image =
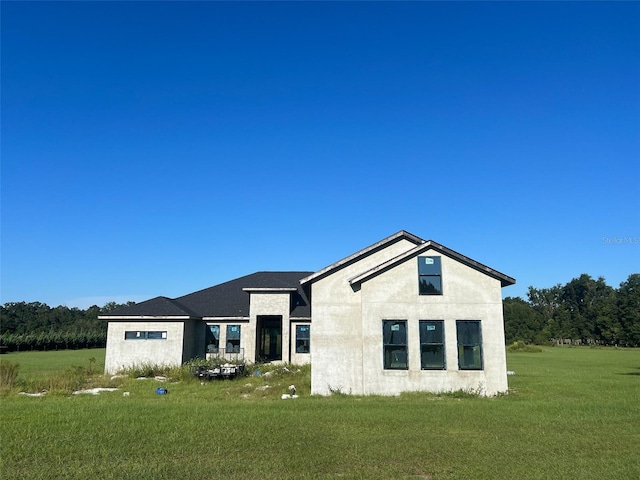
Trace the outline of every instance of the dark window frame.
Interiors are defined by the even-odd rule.
[[[385,319],[382,324],[383,348],[383,368],[386,370],[408,370],[409,366],[408,349],[408,341],[407,320],[391,320]],[[396,330],[399,333],[395,334]]]
[[[420,347],[421,363],[421,370],[446,370],[446,356],[444,320],[419,320]],[[441,357],[441,362],[436,363],[430,362],[426,365],[429,351],[439,351],[438,357]],[[440,337],[439,339],[430,337],[427,333],[431,329],[428,328],[433,326],[435,331],[439,332]]]
[[[295,353],[310,354],[310,325],[296,325],[296,342]]]
[[[458,350],[458,366],[459,370],[484,370],[482,327],[480,320],[456,320],[456,331]],[[475,332],[469,331],[472,325],[477,327]]]
[[[443,295],[442,274],[442,267],[441,256],[417,256],[418,264],[418,289],[420,295]],[[427,259],[433,260],[432,263],[427,264]]]
[[[226,353],[239,353],[241,350],[241,325],[237,324],[227,325],[226,334],[226,343],[227,347],[226,349]],[[237,328],[237,339],[235,333],[231,339],[230,337],[229,332],[236,332],[231,329],[235,328],[233,327]],[[233,346],[229,349],[229,345]]]
[[[206,348],[208,353],[218,353],[220,346],[220,336],[221,330],[219,324],[207,324],[207,334],[206,332],[207,340],[207,346]],[[214,334],[214,329],[217,329],[217,338],[215,332]]]
[[[125,331],[124,338],[126,340],[167,340],[167,331],[157,331]]]

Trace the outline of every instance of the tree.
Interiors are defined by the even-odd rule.
[[[541,314],[535,310],[530,303],[519,297],[506,297],[503,302],[503,307],[505,327],[505,338],[507,343],[511,343],[515,341],[523,341],[527,343],[543,343],[549,340],[544,335],[542,327],[543,323]]]
[[[630,346],[640,346],[640,274],[635,273],[629,276],[626,281],[621,283],[617,295],[617,312],[620,323],[621,331],[620,340],[623,345]]]
[[[560,298],[562,290],[562,286],[558,283],[555,287],[547,288],[537,289],[532,286],[529,286],[527,295],[530,303],[535,311],[541,316],[541,326],[545,336],[550,339],[555,339],[561,343],[563,339],[569,337],[568,326],[566,323],[564,311],[562,311]]]

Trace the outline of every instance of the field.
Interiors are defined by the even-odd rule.
[[[203,384],[188,379],[175,383],[152,380],[118,379],[119,391],[90,395],[48,394],[42,397],[27,397],[5,389],[1,399],[1,478],[22,479],[117,479],[126,478],[149,479],[466,479],[638,479],[640,470],[640,349],[555,348],[538,353],[509,353],[508,366],[516,374],[509,377],[511,394],[492,399],[480,398],[459,392],[445,395],[407,394],[396,397],[309,397],[309,369],[295,370],[274,369],[268,378],[263,375]],[[28,352],[3,355],[1,359],[21,364],[19,376],[33,384],[68,364],[101,370],[105,350],[83,350],[70,352]],[[300,398],[292,401],[279,399],[291,382],[297,386]],[[155,388],[161,385],[169,389],[168,395],[156,395]]]

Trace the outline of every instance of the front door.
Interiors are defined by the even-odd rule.
[[[256,362],[282,360],[282,316],[257,316],[257,349]]]

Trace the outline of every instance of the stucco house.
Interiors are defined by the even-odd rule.
[[[374,394],[392,395],[404,391],[433,391],[472,390],[485,395],[494,395],[507,390],[506,363],[501,288],[515,283],[514,279],[433,241],[422,239],[405,231],[400,231],[317,272],[259,272],[174,299],[159,297],[111,312],[99,318],[109,321],[105,370],[109,373],[133,364],[154,363],[180,364],[194,357],[215,356],[252,362],[280,361],[298,364],[312,362],[312,394],[326,395],[334,391],[361,395]]]

